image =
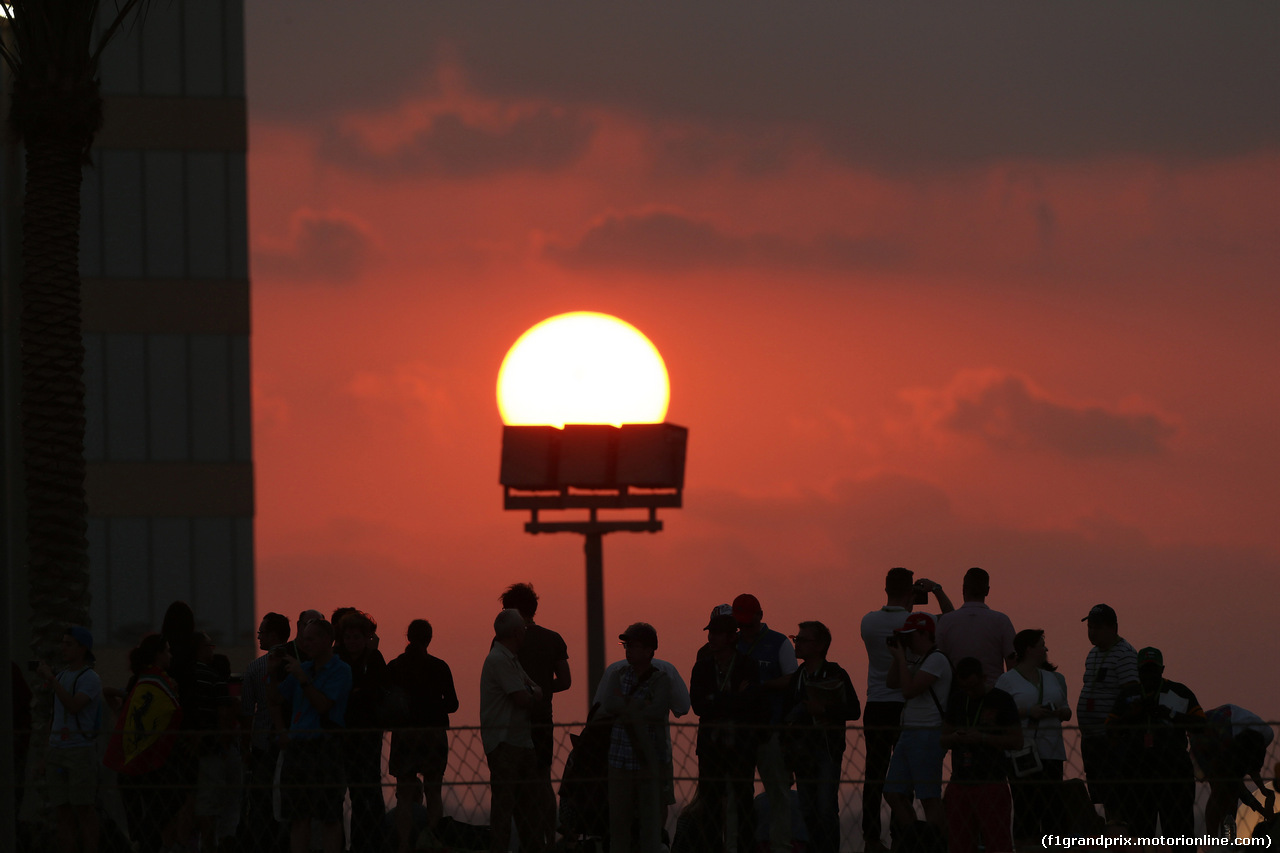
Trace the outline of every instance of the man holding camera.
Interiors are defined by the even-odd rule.
[[[893,750],[897,742],[905,700],[900,689],[887,687],[887,679],[893,659],[887,642],[902,625],[915,606],[927,604],[929,592],[933,593],[941,613],[951,612],[954,607],[940,585],[928,579],[915,580],[911,570],[896,566],[888,571],[885,582],[886,606],[865,615],[861,624],[861,632],[868,657],[868,683],[863,718],[865,729],[867,755],[863,796],[863,825],[864,849],[868,851],[883,851],[887,849],[882,841],[881,804],[883,786]]]

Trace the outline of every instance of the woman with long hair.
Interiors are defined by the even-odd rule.
[[[1068,699],[1065,679],[1048,660],[1043,629],[1028,629],[1016,633],[1014,640],[1015,666],[998,678],[995,686],[1013,696],[1022,722],[1023,748],[1010,753],[1011,765],[1009,777],[1014,809],[1013,823],[1015,846],[1022,850],[1023,842],[1038,843],[1043,834],[1059,831],[1062,818],[1061,784],[1066,756],[1061,723],[1071,720],[1072,712]]]

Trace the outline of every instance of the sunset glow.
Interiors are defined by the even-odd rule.
[[[550,425],[562,427],[567,423],[593,424],[656,423],[665,419],[669,400],[669,381],[664,361],[655,346],[637,328],[611,315],[592,312],[574,312],[551,317],[526,331],[509,350],[499,372],[497,387],[498,404],[504,423],[511,425]]]

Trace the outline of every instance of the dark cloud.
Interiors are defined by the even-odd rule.
[[[1061,160],[1131,155],[1176,158],[1220,158],[1279,147],[1280,4],[1261,0],[1216,4],[1173,2],[1034,4],[783,4],[754,0],[689,4],[675,0],[638,4],[489,2],[478,4],[369,0],[355,16],[338,0],[278,0],[248,8],[251,101],[264,115],[313,115],[389,103],[421,91],[442,67],[460,67],[468,86],[489,97],[613,108],[657,119],[694,120],[745,128],[787,126],[809,128],[835,155],[853,164],[888,169],[951,168],[1013,158]]]
[[[258,273],[287,280],[308,283],[343,284],[356,280],[365,269],[375,253],[375,241],[367,225],[348,213],[299,210],[292,218],[286,245],[256,250],[254,256]]]
[[[575,163],[587,151],[594,129],[593,124],[577,113],[553,109],[540,109],[497,127],[483,126],[469,122],[459,114],[450,112],[436,115],[429,125],[386,154],[374,150],[355,132],[330,131],[321,143],[321,155],[343,167],[381,176],[427,175],[450,178],[468,178],[512,171],[550,172]]]
[[[652,211],[610,216],[595,224],[574,245],[548,245],[543,252],[550,259],[568,268],[622,268],[658,272],[690,271],[707,268],[767,267],[856,269],[888,266],[904,260],[908,253],[904,247],[871,239],[864,240],[832,235],[814,242],[801,242],[771,234],[731,235],[706,222],[672,212]]]
[[[960,434],[975,436],[991,446],[1000,449],[1048,450],[1074,457],[1106,457],[1149,456],[1163,454],[1176,430],[1173,425],[1155,414],[1119,412],[1095,405],[1081,406],[1052,400],[1032,387],[1022,378],[1014,375],[992,375],[976,387],[953,390],[940,423],[945,428]]]

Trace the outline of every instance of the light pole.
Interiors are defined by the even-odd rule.
[[[656,517],[658,508],[681,508],[688,429],[668,423],[611,425],[597,424],[567,424],[563,429],[547,426],[504,426],[500,477],[506,510],[527,510],[532,514],[524,529],[531,534],[566,532],[583,534],[586,566],[588,663],[588,708],[603,673],[605,662],[603,574],[603,535],[614,532],[659,532],[664,523]],[[542,511],[587,510],[586,519],[546,521],[539,518]],[[648,519],[601,519],[603,511],[647,509]]]

